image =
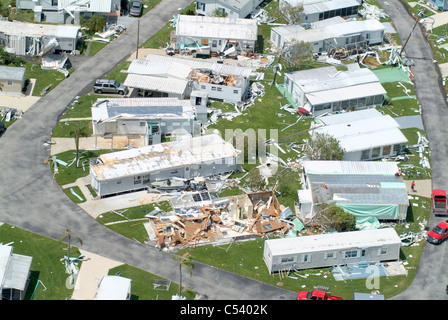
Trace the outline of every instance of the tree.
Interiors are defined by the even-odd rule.
[[[178,292],[179,297],[181,296],[182,284],[182,267],[184,266],[189,272],[191,277],[192,273],[192,269],[194,268],[194,262],[188,257],[190,253],[187,253],[181,256],[177,255],[173,255],[173,260],[177,261],[179,265],[179,274],[180,278],[179,283],[179,294]]]
[[[339,232],[353,231],[356,230],[356,217],[352,214],[345,211],[340,207],[333,203],[327,204],[322,205],[322,215],[326,217],[331,228],[332,228]]]
[[[82,246],[82,241],[79,237],[72,235],[71,230],[67,228],[64,235],[61,237],[60,241],[62,241],[66,239],[68,240],[67,260],[67,262],[69,261],[70,257],[71,245],[72,237],[75,237],[80,243]]]
[[[305,156],[312,160],[343,160],[345,151],[340,145],[339,140],[326,133],[321,134],[316,132],[313,136],[309,139],[304,140],[305,145],[304,150]]]
[[[211,12],[211,16],[218,17],[227,17],[228,15],[228,13],[223,10],[225,9],[217,8]]]
[[[312,43],[301,41],[294,40],[285,46],[283,55],[285,60],[289,65],[290,72],[296,67],[299,67],[304,64],[308,63],[312,60],[313,54],[313,50],[311,44]]]
[[[276,16],[282,19],[288,24],[299,24],[302,22],[302,18],[303,6],[300,4],[296,5],[292,5],[285,1],[281,1],[283,2],[280,2],[279,6],[275,11],[275,16]]]
[[[99,14],[93,14],[85,23],[86,26],[93,32],[97,32],[102,31],[106,24],[106,21],[104,16]]]

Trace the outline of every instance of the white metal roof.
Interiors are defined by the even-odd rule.
[[[359,6],[359,2],[356,0],[326,0],[324,1],[309,1],[304,3],[303,6],[303,13],[306,14],[311,14],[324,12],[334,10],[351,7]]]
[[[347,152],[359,151],[381,146],[398,144],[407,142],[406,138],[399,128],[399,124],[389,115],[385,115],[380,117],[367,118],[354,121],[349,121],[317,128],[312,133],[323,133],[328,134],[339,140],[340,144],[345,150]],[[357,113],[355,111],[350,113]]]
[[[8,268],[3,286],[5,288],[9,288],[19,290],[25,290],[28,279],[30,269],[32,261],[32,257],[30,256],[21,255],[17,254],[13,254]]]
[[[126,98],[106,99],[98,99],[96,104],[91,108],[93,121],[107,121],[110,117],[117,118],[118,112],[120,117],[120,118],[157,119],[172,118],[183,119],[193,119],[195,115],[194,109],[189,100],[178,99],[174,98]],[[181,111],[172,112],[172,107],[178,107]]]
[[[137,88],[147,90],[151,90],[156,91],[173,93],[183,95],[188,84],[188,80],[177,79],[173,78],[168,78],[153,76],[142,75],[134,74],[128,74],[123,84],[132,88]]]
[[[100,163],[91,166],[91,172],[97,179],[102,180],[112,179],[148,173],[180,166],[208,162],[219,161],[223,159],[236,156],[236,152],[232,145],[222,139],[219,135],[211,134],[192,138],[152,145],[144,147],[104,154],[99,157]]]
[[[306,174],[345,174],[343,175],[352,174],[358,174],[367,175],[371,174],[376,175],[394,175],[398,170],[398,162],[368,161],[335,161],[313,160],[308,160],[303,162],[303,167]]]
[[[96,293],[94,300],[127,300],[130,293],[131,287],[131,279],[126,278],[119,276],[104,276],[101,280]]]
[[[63,38],[77,38],[80,26],[64,25],[37,24],[32,23],[16,22],[18,21],[12,22],[8,21],[0,20],[0,33],[4,33],[9,35],[26,36],[36,37],[49,36],[53,36]]]
[[[311,105],[316,105],[352,99],[356,99],[386,94],[387,92],[379,82],[369,83],[349,86],[341,88],[332,89],[307,93],[306,97]]]
[[[333,66],[311,69],[286,73],[286,76],[289,78],[305,93],[315,92],[341,88],[342,88],[370,83],[379,83],[379,79],[370,69],[357,67],[359,66],[355,63],[347,66],[348,70],[346,71],[339,71]]]
[[[1,245],[0,246],[0,289],[2,288],[6,274],[7,267],[12,254],[12,252],[13,248],[11,246]]]
[[[329,126],[341,123],[347,123],[360,120],[367,119],[371,119],[377,117],[381,117],[384,115],[374,108],[370,108],[362,110],[348,112],[344,112],[337,114],[331,114],[322,116],[315,120],[319,123]]]
[[[320,27],[303,30],[298,24],[297,29],[291,28],[288,30],[290,34],[283,34],[283,37],[290,42],[294,40],[298,41],[315,42],[330,39],[337,41],[339,37],[343,37],[355,34],[366,32],[385,30],[385,26],[375,19],[366,19],[368,20],[345,21],[338,23],[318,25]],[[345,41],[343,41],[340,45],[345,45]],[[276,31],[277,27],[272,29]]]
[[[180,79],[187,79],[190,72],[192,71],[193,67],[175,60],[155,61],[146,60],[134,59],[128,69],[128,73],[135,74],[155,76],[166,77],[172,77]]]
[[[302,253],[307,253],[356,248],[380,247],[390,245],[400,245],[401,241],[396,231],[392,228],[386,228],[382,229],[368,230],[335,233],[316,235],[312,235],[279,239],[266,240],[265,245],[269,247],[273,256],[290,255]]]
[[[257,41],[257,36],[258,28],[256,19],[244,19],[240,18],[199,16],[185,15],[179,15],[176,24],[176,36],[187,36],[203,38],[218,38],[225,39],[248,40]]]

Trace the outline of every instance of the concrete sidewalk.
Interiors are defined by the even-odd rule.
[[[108,275],[108,270],[123,264],[123,263],[103,257],[99,255],[80,249],[81,254],[83,254],[86,261],[82,262],[79,272],[76,278],[74,290],[71,298],[74,300],[92,300],[95,296],[99,283],[103,276]]]

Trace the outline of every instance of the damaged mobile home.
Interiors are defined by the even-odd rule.
[[[402,153],[405,145],[408,141],[400,129],[400,125],[389,115],[383,115],[373,107],[368,109],[323,116],[315,119],[311,126],[312,130],[312,135],[319,134],[326,134],[338,140],[340,145],[344,150],[344,156],[343,160],[350,161],[354,161],[377,160],[383,158],[388,158],[396,156]]]
[[[303,10],[300,14],[302,18],[303,24],[310,23],[323,20],[337,16],[346,17],[356,17],[358,13],[358,10],[362,0],[279,0],[279,6],[280,8],[286,4],[294,7],[298,6],[302,6]]]
[[[385,26],[375,19],[363,20],[347,21],[340,17],[334,17],[327,20],[319,21],[318,27],[307,29],[299,25],[291,25],[275,27],[271,29],[270,42],[279,49],[296,41],[310,43],[313,53],[321,53],[328,52],[332,49],[342,48],[349,51],[354,50],[365,49],[373,45],[382,45],[384,41]]]
[[[238,102],[246,100],[248,96],[250,88],[250,76],[252,72],[251,68],[242,67],[224,64],[207,62],[198,60],[179,58],[169,56],[153,54],[148,54],[145,60],[134,59],[128,70],[128,74],[124,83],[128,87],[136,89],[140,91],[143,96],[149,96],[175,97],[181,99],[185,99],[190,98],[196,94],[202,97],[205,93],[205,98]]]
[[[202,244],[219,243],[227,243],[236,239],[243,239],[255,236],[262,236],[274,232],[286,233],[289,229],[288,224],[282,218],[282,207],[279,203],[273,191],[257,192],[221,198],[214,197],[206,191],[189,192],[169,198],[174,211],[172,215],[152,216],[147,226],[151,242],[162,248],[180,245],[194,246]]]
[[[0,244],[0,300],[24,300],[25,296],[30,280],[30,270],[33,257],[13,253],[13,246],[5,245]]]
[[[216,9],[223,13],[226,13],[228,18],[245,18],[255,10],[264,0],[202,0],[200,1],[196,1],[195,9],[197,15],[208,16],[212,16]]]
[[[138,148],[104,154],[97,158],[95,163],[91,164],[90,168],[91,184],[98,196],[103,197],[147,189],[151,187],[154,182],[161,181],[166,181],[168,185],[176,181],[192,179],[199,176],[205,177],[234,172],[240,170],[237,161],[237,152],[231,144],[223,140],[219,135],[213,134],[190,138],[186,138]]]
[[[80,27],[79,26],[63,25],[36,24],[30,23],[4,21],[0,20],[0,44],[12,50],[14,54],[22,56],[28,55],[35,56],[43,55],[47,52],[43,45],[47,43],[52,43],[51,49],[57,53],[60,52],[75,54]]]
[[[56,23],[65,24],[63,23],[80,25],[81,16],[89,16],[95,13],[103,15],[108,22],[116,22],[117,18],[120,14],[121,8],[121,0],[39,0],[16,0],[17,10],[30,10],[34,11],[34,22],[41,22]]]
[[[303,161],[302,189],[298,191],[298,213],[302,221],[308,222],[315,218],[319,218],[320,204],[333,203],[355,216],[358,229],[379,227],[379,220],[386,221],[406,221],[409,204],[405,184],[401,175],[397,174],[399,170],[396,162],[360,161]]]
[[[258,29],[257,20],[253,19],[246,19],[225,17],[192,16],[190,15],[178,15],[175,19],[177,46],[177,50],[192,50],[199,51],[203,55],[213,56],[218,54],[251,56],[255,51],[257,41]]]
[[[366,230],[314,235],[265,240],[263,257],[270,274],[282,271],[290,271],[308,269],[330,267],[351,264],[359,262],[375,262],[398,261],[400,256],[401,239],[393,228],[386,228],[375,230]]]
[[[206,107],[201,105],[193,106],[189,100],[184,100],[173,98],[113,98],[103,99],[98,99],[91,109],[92,113],[92,118],[93,134],[96,140],[109,141],[111,149],[119,147],[120,142],[135,147],[140,147],[160,143],[164,137],[185,135],[196,136],[200,134],[201,130],[201,125],[207,123],[207,112]]]
[[[314,116],[318,116],[322,114],[327,113],[370,108],[382,105],[386,91],[381,84],[377,76],[370,70],[366,68],[360,68],[357,63],[346,65],[348,71],[338,71],[336,67],[332,66],[306,70],[285,73],[283,88],[291,95],[294,102],[300,107],[304,108]]]

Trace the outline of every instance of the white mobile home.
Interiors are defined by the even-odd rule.
[[[129,87],[139,89],[145,95],[149,94],[153,96],[174,97],[181,99],[189,98],[192,92],[205,93],[209,99],[232,101],[236,102],[245,101],[248,95],[250,82],[251,68],[237,66],[190,59],[173,57],[164,55],[148,54],[145,60],[135,59],[131,64],[128,70],[128,75],[124,83]]]
[[[190,100],[185,100],[173,98],[111,98],[105,99],[99,99],[92,107],[92,117],[93,133],[96,138],[106,138],[112,140],[122,137],[140,137],[141,143],[137,146],[145,146],[161,142],[161,138],[169,136],[192,135],[194,136],[200,134],[201,123],[207,116],[206,111],[191,105]],[[197,113],[205,111],[205,115]]]
[[[271,274],[280,271],[309,269],[331,267],[337,265],[343,265],[360,262],[374,262],[397,261],[399,260],[401,241],[394,228],[384,228],[386,229],[356,231],[285,238],[279,239],[265,240],[263,258]]]
[[[13,247],[0,244],[0,300],[24,300],[30,279],[30,269],[32,261],[32,257],[13,253]]]
[[[257,8],[264,0],[201,0],[196,2],[196,14],[200,15],[209,16],[213,15],[214,11],[217,10],[223,13],[227,14],[227,17],[232,18],[245,18]]]
[[[346,21],[341,19],[340,23],[321,24],[317,28],[305,29],[299,25],[295,25],[275,27],[271,29],[271,33],[270,40],[272,44],[278,48],[282,48],[285,43],[290,44],[295,41],[301,41],[310,43],[314,54],[317,53],[327,52],[331,49],[344,48],[348,50],[359,48],[366,48],[366,46],[383,44],[385,28],[383,24],[374,19],[350,21]],[[338,20],[338,17],[333,18]]]
[[[119,276],[111,275],[103,276],[100,282],[95,295],[94,300],[131,300],[131,279]]]
[[[357,16],[359,7],[362,0],[329,0],[280,0],[279,7],[286,3],[294,7],[297,6],[303,6],[303,11],[301,14],[302,19],[302,23],[310,23],[323,20],[337,16],[346,17],[350,17]]]
[[[178,49],[193,48],[197,48],[198,51],[206,48],[210,50],[210,53],[224,52],[228,49],[234,50],[236,54],[249,54],[255,51],[258,32],[257,19],[230,18],[201,16],[178,15],[176,19],[176,29],[177,45]]]
[[[0,21],[0,45],[3,45],[7,48],[12,48],[15,54],[24,56],[27,55],[41,55],[42,45],[45,41],[44,39],[54,38],[57,45],[54,49],[57,52],[65,52],[75,54],[76,47],[80,28],[79,26],[60,25],[40,24],[18,22]]]
[[[91,186],[100,197],[147,189],[153,182],[174,179],[191,179],[198,176],[205,177],[227,173],[239,170],[236,158],[237,154],[232,144],[225,141],[218,135],[212,134],[192,138],[188,138],[127,150],[104,154],[97,158],[96,163],[90,165]]]
[[[322,134],[327,134],[338,140],[341,146],[345,151],[343,160],[351,161],[374,160],[396,156],[402,152],[407,139],[401,131],[398,123],[391,116],[382,114],[373,108],[368,109],[331,115],[326,115],[315,119],[312,125],[312,135],[317,133]]]
[[[314,218],[321,204],[333,203],[356,217],[357,227],[361,229],[379,227],[379,220],[388,221],[405,221],[409,205],[405,184],[402,177],[396,174],[399,170],[396,162],[371,161],[320,161],[314,160],[303,162],[303,173],[301,178],[303,189],[298,191],[298,204],[299,216],[305,221],[309,221]]]
[[[85,15],[89,16],[94,13],[101,14],[105,16],[108,22],[116,22],[117,18],[120,14],[121,8],[121,0],[16,0],[18,10],[34,10],[34,22],[64,23],[80,25],[80,15]]]
[[[333,66],[319,68],[285,73],[283,88],[289,93],[296,104],[300,107],[307,109],[312,115],[317,116],[322,114],[350,110],[357,110],[369,108],[382,105],[386,91],[381,84],[377,76],[370,70],[366,68],[360,68],[358,64],[355,63],[347,65],[348,71],[339,71]]]

